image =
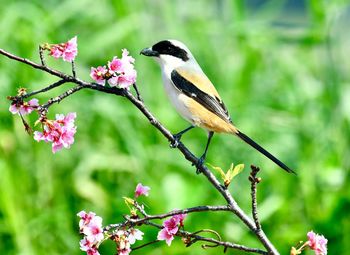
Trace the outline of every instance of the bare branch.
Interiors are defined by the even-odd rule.
[[[39,55],[41,62],[42,66],[46,66],[44,55],[44,50],[42,46],[40,44],[39,47]]]
[[[261,254],[267,255],[269,253],[260,249],[247,247],[243,245],[240,245],[229,242],[222,241],[217,239],[204,237],[187,231],[179,230],[177,234],[175,235],[180,236],[186,238],[193,238],[193,239],[197,241],[193,241],[190,242],[194,243],[198,241],[202,241],[215,244],[228,248],[245,251],[247,252]],[[144,224],[149,225],[160,229],[164,228],[160,225],[152,222],[144,222]]]
[[[32,96],[38,94],[48,91],[61,85],[67,82],[68,81],[66,81],[62,79],[50,85],[38,90],[30,92],[31,93],[27,93],[22,96],[23,98],[27,98]]]
[[[170,212],[162,214],[153,215],[149,215],[137,204],[135,204],[135,207],[143,214],[144,218],[138,219],[131,219],[129,220],[135,224],[139,224],[146,221],[157,219],[163,219],[172,216],[181,214],[185,214],[197,212],[210,211],[231,211],[230,207],[228,206],[200,206],[189,208],[178,210],[174,210]]]
[[[251,188],[252,206],[252,214],[255,224],[256,228],[258,231],[261,230],[261,225],[258,217],[257,208],[257,199],[256,195],[257,191],[257,185],[261,180],[261,179],[256,177],[260,169],[257,167],[253,165],[251,165],[251,168],[252,170],[249,177],[249,181],[251,182]]]
[[[76,77],[76,69],[74,59],[71,63],[72,67],[72,74],[75,79]]]
[[[133,85],[133,87],[135,90],[137,97],[138,100],[143,102],[143,100],[140,94],[137,86],[135,82]]]
[[[149,245],[151,245],[155,243],[159,242],[159,240],[154,240],[152,241],[136,247],[133,247],[131,252],[135,251],[136,250],[140,249]]]

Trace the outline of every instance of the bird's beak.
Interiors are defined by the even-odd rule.
[[[140,53],[140,54],[151,57],[158,57],[159,55],[160,54],[156,51],[152,50],[152,48],[144,48]]]

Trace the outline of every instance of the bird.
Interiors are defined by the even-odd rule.
[[[204,152],[198,160],[196,166],[198,175],[200,172],[200,166],[204,164],[210,143],[214,133],[226,133],[235,135],[271,160],[281,168],[289,173],[295,173],[294,171],[270,153],[236,127],[233,123],[226,107],[218,92],[212,83],[206,75],[187,46],[178,40],[169,39],[157,42],[153,46],[145,48],[139,53],[145,56],[154,58],[159,64],[161,69],[163,84],[166,92],[171,102],[179,114],[186,120],[192,124],[189,127],[173,135],[174,141],[171,147],[177,147],[183,134],[196,127],[204,128],[208,133],[207,143]]]

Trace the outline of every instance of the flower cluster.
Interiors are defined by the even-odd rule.
[[[111,62],[110,60],[106,66],[92,67],[90,74],[91,78],[101,85],[105,85],[106,80],[111,87],[128,88],[136,82],[136,78],[137,74],[136,70],[134,68],[134,61],[135,61],[133,57],[129,56],[129,52],[124,48],[122,51],[122,58],[114,57]]]
[[[39,142],[39,141],[52,142],[52,152],[54,153],[62,149],[63,147],[68,148],[74,143],[74,136],[76,132],[76,126],[74,125],[74,121],[76,117],[76,113],[69,113],[65,116],[62,114],[56,114],[56,120],[48,120],[45,118],[41,118],[40,121],[43,125],[43,132],[35,131],[34,134],[34,139]]]
[[[164,221],[163,226],[163,227],[159,232],[157,238],[159,240],[165,240],[168,246],[170,246],[173,239],[177,232],[178,232],[179,228],[184,226],[183,223],[184,220],[187,215],[188,214],[178,214],[180,215],[175,215],[173,216],[169,219]]]
[[[310,249],[314,250],[316,255],[326,255],[327,253],[327,244],[328,240],[322,235],[319,235],[315,233],[312,231],[311,231],[307,233],[308,240],[308,244],[310,248]]]
[[[86,213],[85,211],[81,211],[76,215],[81,218],[80,219],[79,223],[80,233],[84,234],[84,238],[80,241],[80,249],[85,252],[89,255],[99,255],[98,248],[98,246],[103,239],[104,239],[104,235],[102,225],[102,218],[98,216],[96,216],[96,214],[92,212]]]
[[[23,101],[19,102],[15,102],[10,105],[9,111],[13,114],[19,114],[23,116],[24,115],[30,114],[31,112],[39,107],[38,99],[34,98],[27,102]]]
[[[48,45],[44,46],[44,49],[48,49],[50,51],[49,55],[50,55],[57,59],[61,57],[65,61],[70,62],[74,61],[75,57],[76,57],[78,52],[77,45],[77,36],[75,36],[67,42],[63,43],[57,44]]]
[[[148,196],[150,188],[151,187],[145,186],[144,186],[140,183],[138,183],[135,190],[135,194],[134,197],[136,198],[142,195],[147,196]]]
[[[120,255],[128,255],[131,251],[130,245],[134,244],[137,240],[142,240],[143,238],[144,233],[141,231],[135,228],[131,228],[127,230],[118,230],[115,235],[113,235],[112,239],[116,242],[117,246],[117,254]]]

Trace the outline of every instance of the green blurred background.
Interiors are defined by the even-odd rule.
[[[328,237],[330,254],[349,254],[350,246],[350,175],[350,53],[350,1],[295,1],[223,1],[163,1],[159,0],[141,1],[134,0],[104,1],[83,0],[75,1],[10,1],[0,0],[0,47],[20,56],[38,61],[37,45],[44,42],[58,43],[78,35],[79,54],[76,61],[78,76],[89,81],[89,67],[104,64],[126,47],[136,59],[139,87],[146,104],[162,123],[174,133],[188,126],[171,107],[162,88],[159,67],[151,59],[138,55],[140,50],[162,39],[170,38],[179,39],[187,44],[209,77],[218,88],[236,125],[298,172],[298,176],[288,175],[238,139],[223,135],[215,135],[208,156],[208,162],[226,169],[231,162],[258,165],[263,169],[260,175],[263,179],[258,191],[259,211],[265,231],[282,254],[288,254],[290,247],[306,237],[306,232],[312,229]],[[194,170],[178,151],[170,149],[168,143],[126,99],[92,91],[81,91],[50,109],[50,118],[56,113],[77,112],[78,131],[74,145],[53,155],[49,144],[38,143],[25,133],[19,117],[9,113],[7,96],[15,94],[18,87],[26,87],[30,90],[38,89],[57,80],[47,74],[0,56],[1,95],[0,112],[0,254],[80,254],[76,213],[82,209],[94,211],[103,218],[105,224],[119,222],[128,211],[121,196],[132,196],[136,184],[140,182],[151,187],[150,197],[142,200],[149,206],[149,213],[155,214],[179,208],[210,204],[224,204],[223,200],[202,175],[196,175]],[[227,240],[256,247],[262,247],[238,219],[226,213],[191,214],[186,221],[186,230],[193,231],[205,228],[215,229]],[[217,248],[203,251],[199,244],[187,249],[179,239],[169,248],[162,242],[134,252],[137,254],[221,254],[223,249]],[[245,171],[237,177],[230,188],[238,202],[247,213],[251,209],[247,166]],[[206,133],[198,128],[185,135],[183,141],[197,156],[202,153],[206,139]],[[38,97],[42,103],[72,86],[68,84]],[[69,73],[69,65],[61,60],[48,59],[48,65]],[[100,248],[101,255],[114,254],[115,245],[107,241]],[[144,241],[155,240],[157,233],[156,229],[141,227],[145,234]],[[37,116],[33,113],[28,120],[33,124]],[[229,250],[228,254],[242,254]]]

